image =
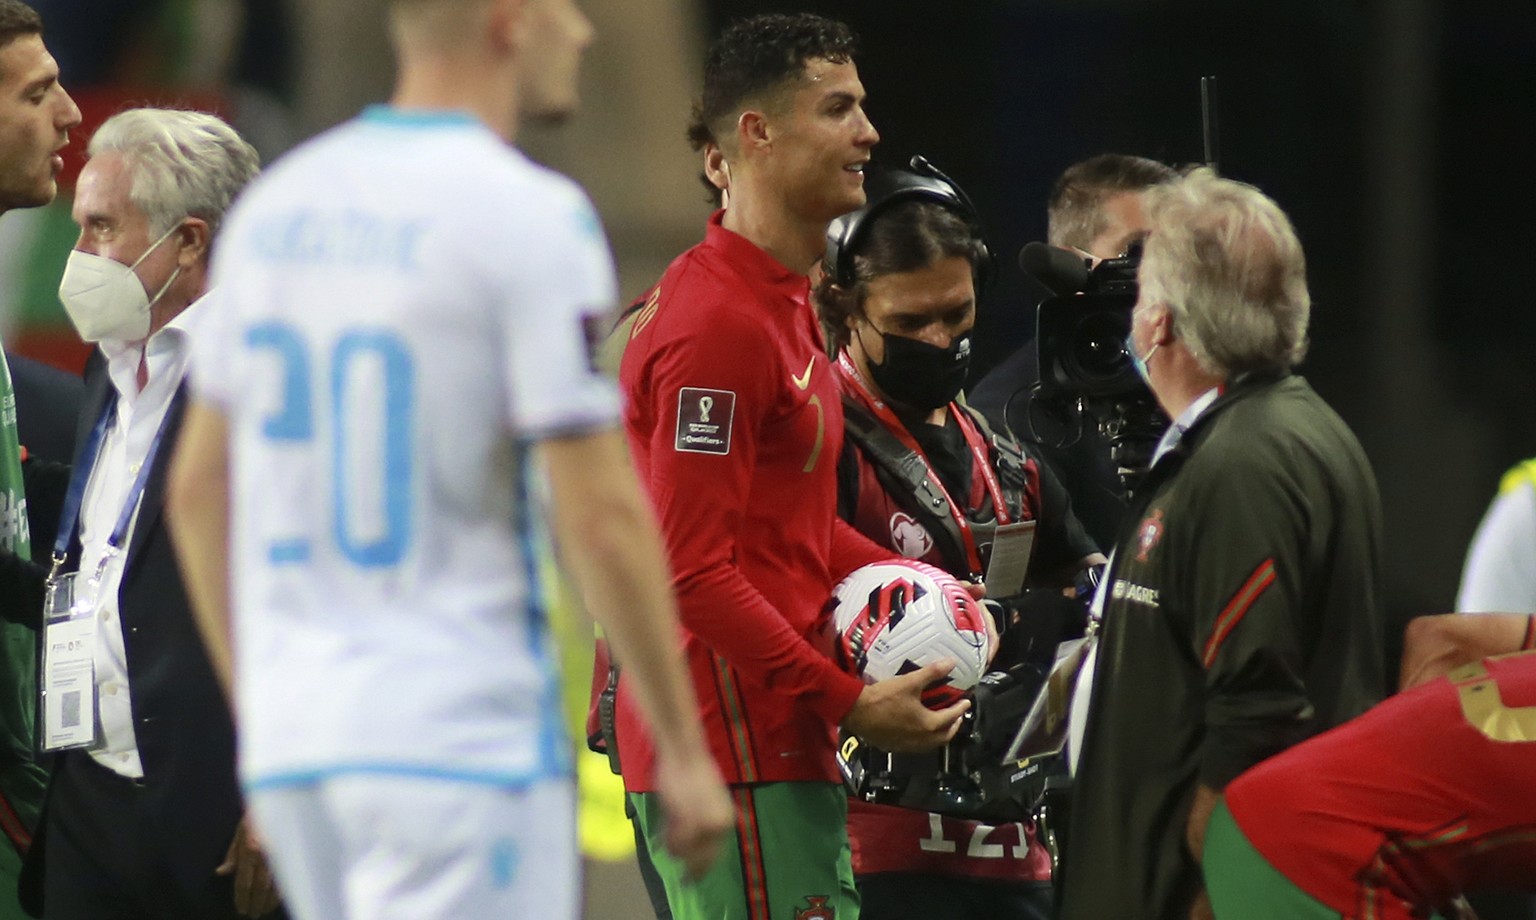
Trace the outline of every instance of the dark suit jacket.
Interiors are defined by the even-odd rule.
[[[74,451],[74,438],[83,391],[81,378],[33,360],[7,353],[16,401],[18,440],[30,455],[22,464],[32,546],[32,562],[7,554],[0,554],[0,616],[7,621],[34,624],[42,605],[42,582],[53,543]]]
[[[167,417],[169,425],[154,463],[127,552],[119,599],[136,736],[145,777],[144,802],[160,814],[155,826],[172,858],[171,872],[201,878],[223,859],[244,809],[236,781],[234,732],[229,712],[194,622],[162,512],[167,471],[187,399],[185,387],[174,398]],[[86,389],[79,420],[78,440],[83,441],[102,412],[112,387],[105,363],[97,354],[86,367]],[[30,913],[41,914],[48,802],[20,879],[22,903]],[[79,557],[78,538],[71,555]]]
[[[50,365],[8,352],[6,356],[10,368],[17,409],[18,439],[31,456],[67,465],[73,461],[75,423],[78,417],[83,396],[83,382],[79,375],[60,370]]]

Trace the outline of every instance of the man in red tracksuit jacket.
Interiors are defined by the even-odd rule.
[[[843,430],[839,395],[809,300],[808,272],[821,252],[827,223],[864,202],[862,169],[878,136],[866,116],[848,28],[814,15],[756,17],[731,26],[712,47],[693,137],[706,149],[711,172],[727,185],[728,205],[711,218],[705,241],[677,258],[633,318],[619,376],[627,399],[625,422],[635,460],[655,505],[671,560],[686,649],[709,743],[737,802],[737,833],[708,875],[690,885],[662,847],[665,833],[652,792],[653,750],[621,680],[616,734],[626,786],[673,915],[680,920],[852,919],[858,914],[845,829],[846,803],[835,761],[835,728],[840,724],[895,750],[934,749],[953,734],[966,703],[934,713],[920,703],[920,690],[948,670],[933,666],[871,687],[835,666],[826,603],[836,582],[854,568],[890,556],[837,520],[835,467]]]

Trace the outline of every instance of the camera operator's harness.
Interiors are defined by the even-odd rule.
[[[842,736],[837,759],[852,794],[862,800],[987,821],[1035,820],[1043,826],[1049,823],[1040,802],[1051,777],[1064,773],[1058,757],[1046,756],[1027,762],[1005,761],[1004,756],[1044,682],[1050,664],[1018,662],[1007,670],[991,671],[972,692],[973,704],[956,739],[935,755],[899,755],[872,748],[854,736]],[[976,522],[967,513],[967,506],[955,502],[913,437],[888,408],[872,398],[852,368],[840,361],[840,368],[851,385],[844,392],[845,428],[849,444],[867,458],[884,493],[934,535],[950,571],[984,571],[982,552],[999,524],[1038,516],[1038,470],[1017,443],[993,430],[982,415],[957,400],[948,406],[966,439],[975,468],[986,481],[994,511],[992,522]],[[860,490],[856,517],[871,498]],[[1000,631],[1008,626],[1007,615],[997,617]]]
[[[979,583],[985,571],[980,547],[991,544],[996,528],[1025,518],[1035,510],[1028,494],[1038,490],[1037,474],[1016,442],[997,436],[980,413],[955,400],[948,407],[964,438],[975,469],[992,503],[993,521],[974,522],[966,512],[966,506],[953,498],[912,434],[889,407],[870,393],[844,351],[839,357],[836,368],[847,384],[843,397],[845,430],[849,438],[863,449],[872,462],[883,485],[894,494],[911,496],[910,508],[928,532],[942,534],[948,542],[944,569]]]

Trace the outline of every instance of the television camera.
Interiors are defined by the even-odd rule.
[[[1110,454],[1128,494],[1148,468],[1153,453],[1169,421],[1133,364],[1127,342],[1131,327],[1131,314],[1137,299],[1136,273],[1141,255],[1139,242],[1120,258],[1104,260],[1092,268],[1068,251],[1033,242],[1020,253],[1020,266],[1053,293],[1038,305],[1036,343],[1041,380],[1030,401],[1030,425],[1037,430],[1062,427],[1063,420],[1091,418],[1110,447]],[[1045,413],[1055,424],[1036,424],[1037,413]]]

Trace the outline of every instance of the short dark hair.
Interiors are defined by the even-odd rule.
[[[855,283],[850,290],[834,284],[831,271],[826,265],[815,292],[816,305],[830,349],[835,351],[846,345],[849,337],[846,319],[862,315],[869,281],[882,276],[924,269],[946,258],[959,257],[967,259],[974,269],[982,258],[983,242],[970,222],[953,208],[931,201],[919,199],[897,202],[875,214],[871,225],[864,232],[852,260]]]
[[[1086,250],[1105,228],[1107,222],[1103,209],[1105,201],[1116,194],[1141,191],[1177,179],[1180,173],[1166,164],[1143,157],[1118,154],[1100,154],[1072,165],[1055,181],[1048,202],[1048,241],[1051,245]]]
[[[4,47],[16,38],[33,35],[41,35],[43,30],[42,19],[34,9],[19,0],[0,0],[0,48]]]
[[[694,108],[687,136],[695,152],[712,143],[720,144],[724,130],[723,120],[734,114],[748,101],[777,89],[802,72],[807,62],[815,59],[847,64],[857,52],[857,40],[851,29],[844,23],[811,13],[793,14],[766,14],[735,21],[712,44],[706,58],[702,96]]]

